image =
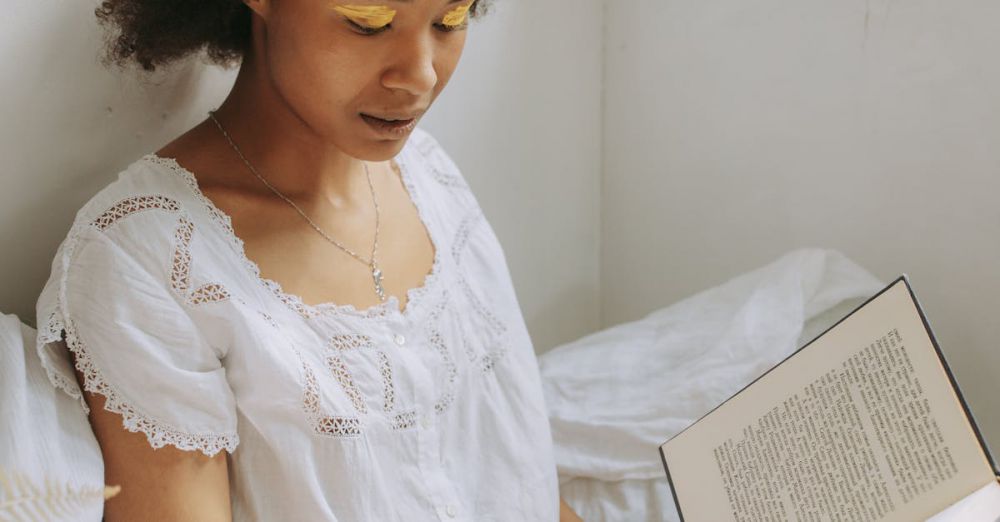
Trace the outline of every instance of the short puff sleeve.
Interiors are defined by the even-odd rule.
[[[121,415],[126,430],[144,433],[154,449],[168,444],[183,450],[199,450],[210,457],[223,449],[233,453],[238,443],[235,399],[226,378],[220,351],[210,346],[193,321],[189,310],[171,286],[170,269],[176,261],[170,237],[157,232],[158,226],[176,220],[176,216],[133,216],[132,230],[101,229],[92,223],[77,223],[59,248],[48,281],[35,307],[39,323],[38,352],[53,384],[81,400],[84,410],[89,411],[76,382],[67,348],[72,351],[84,379],[84,389],[106,397],[105,409]]]

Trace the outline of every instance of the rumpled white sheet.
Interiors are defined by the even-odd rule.
[[[35,330],[21,323],[17,316],[0,314],[0,456],[0,474],[6,480],[0,480],[0,520],[100,521],[103,515],[104,501],[104,467],[100,448],[85,413],[76,400],[52,386],[35,350]]]
[[[794,251],[766,266],[650,314],[640,320],[611,327],[549,351],[540,357],[540,368],[555,441],[561,495],[586,521],[678,520],[657,447],[831,325],[885,285],[842,254],[830,250],[810,249]]]

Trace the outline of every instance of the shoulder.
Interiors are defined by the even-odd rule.
[[[117,173],[117,177],[97,192],[80,207],[53,258],[48,282],[39,299],[52,307],[71,278],[82,286],[103,284],[98,276],[116,277],[128,280],[142,279],[168,285],[172,275],[172,267],[184,259],[176,259],[190,240],[193,218],[190,210],[194,207],[184,189],[184,180],[153,160],[154,156],[147,155],[133,161]],[[103,273],[108,266],[113,267],[113,272]]]
[[[186,181],[181,173],[173,170],[165,159],[151,154],[146,154],[130,163],[117,172],[116,179],[104,186],[83,204],[76,214],[73,223],[73,229],[88,225],[103,229],[112,227],[122,220],[135,214],[152,210],[160,210],[177,213],[182,211],[188,205],[184,191]]]

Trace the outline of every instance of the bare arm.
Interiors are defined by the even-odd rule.
[[[221,451],[211,458],[198,451],[184,451],[168,445],[154,450],[149,444],[144,433],[129,432],[124,428],[121,415],[104,410],[105,398],[101,395],[84,391],[84,397],[90,409],[89,419],[102,451],[105,468],[105,483],[111,485],[119,485],[123,488],[118,494],[106,502],[104,519],[109,522],[138,520],[231,522],[231,514],[226,451]],[[83,374],[76,369],[76,378],[83,390]]]
[[[560,522],[584,522],[572,509],[564,500],[560,499]]]

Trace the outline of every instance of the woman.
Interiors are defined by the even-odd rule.
[[[106,506],[107,520],[532,520],[577,519],[559,499],[551,439],[536,362],[499,243],[458,169],[432,136],[415,126],[448,82],[463,50],[468,19],[484,8],[473,0],[217,0],[185,3],[174,0],[105,0],[96,14],[121,32],[109,49],[110,61],[134,60],[150,70],[204,47],[219,64],[242,60],[233,91],[209,117],[159,150],[132,163],[79,211],[37,305],[40,322],[39,348],[54,383],[74,394],[78,382],[105,460],[107,482],[124,487]]]

